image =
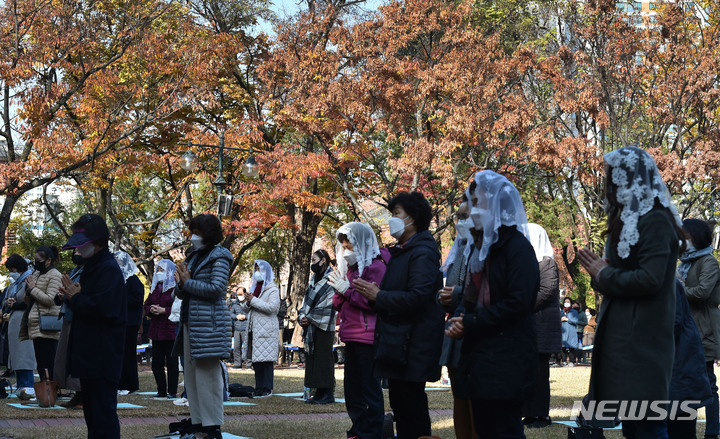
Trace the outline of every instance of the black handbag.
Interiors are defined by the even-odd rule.
[[[412,324],[390,324],[378,319],[377,324],[380,328],[376,330],[375,339],[375,360],[385,363],[392,366],[406,366],[408,361],[409,345],[412,327]]]

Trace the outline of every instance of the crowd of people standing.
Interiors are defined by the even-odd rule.
[[[184,262],[157,261],[146,300],[133,258],[123,252],[109,253],[107,225],[98,215],[83,215],[73,226],[73,234],[62,249],[72,251],[77,268],[67,276],[56,269],[60,251],[51,246],[38,246],[32,264],[18,255],[10,255],[5,264],[12,281],[3,296],[9,346],[8,367],[13,369],[23,397],[32,397],[33,369],[75,391],[92,437],[119,437],[116,395],[139,390],[135,346],[143,314],[150,322],[148,334],[152,342],[152,369],[159,399],[178,396],[178,357],[184,372],[184,384],[191,417],[183,437],[222,438],[224,388],[228,385],[224,362],[235,368],[251,366],[255,374],[254,397],[273,395],[275,363],[283,363],[283,342],[291,320],[304,354],[304,387],[311,389],[307,404],[332,404],[335,400],[334,346],[338,338],[344,346],[344,395],[350,423],[347,438],[381,438],[386,423],[383,387],[387,388],[398,439],[415,439],[433,434],[425,385],[440,379],[442,365],[448,368],[453,399],[453,421],[457,438],[525,438],[525,429],[550,426],[550,367],[552,354],[569,366],[579,361],[583,346],[592,346],[591,378],[586,401],[696,401],[692,407],[707,409],[706,438],[716,438],[720,432],[718,392],[714,367],[720,351],[720,267],[713,254],[711,225],[695,218],[681,221],[651,156],[640,148],[626,147],[605,155],[607,225],[605,251],[602,257],[586,247],[576,254],[601,299],[598,312],[559,292],[559,271],[548,232],[540,225],[529,222],[520,193],[508,178],[489,169],[475,174],[456,209],[455,240],[444,262],[430,227],[433,214],[429,203],[420,192],[400,192],[388,201],[389,231],[397,244],[380,248],[374,228],[362,222],[347,222],[336,230],[334,256],[322,247],[311,254],[309,283],[298,307],[281,298],[273,269],[267,261],[255,259],[249,288],[233,289],[226,301],[233,257],[221,244],[223,234],[220,221],[214,215],[199,215],[189,222],[191,248]],[[696,423],[643,417],[622,421],[623,434],[629,439],[694,437]],[[101,357],[106,368],[93,367]]]

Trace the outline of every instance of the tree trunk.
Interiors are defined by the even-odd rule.
[[[297,227],[293,237],[293,243],[289,258],[289,263],[291,271],[291,277],[289,280],[289,293],[292,301],[295,306],[301,302],[308,286],[308,281],[310,274],[310,262],[313,250],[313,246],[317,233],[318,228],[324,216],[309,211],[294,205],[288,205],[288,213]]]
[[[19,196],[6,195],[2,207],[0,211],[0,252],[1,254],[6,242],[6,234],[13,210]]]

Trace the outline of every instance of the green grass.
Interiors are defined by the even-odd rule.
[[[228,420],[222,430],[235,434],[256,438],[273,438],[302,436],[307,438],[328,439],[345,439],[345,431],[351,424],[347,417],[336,419],[320,419],[314,418],[299,420],[248,421]],[[590,372],[589,367],[551,368],[551,417],[556,420],[569,419],[573,402],[581,399],[587,391]],[[251,414],[345,413],[345,405],[339,403],[319,406],[306,404],[293,398],[275,396],[267,398],[252,399],[255,406],[225,406],[226,417]],[[119,401],[145,406],[141,409],[119,409],[120,417],[190,416],[188,407],[178,407],[167,401],[156,401],[148,398],[152,395],[133,395],[119,396]],[[18,439],[73,439],[86,437],[85,427],[9,428],[0,434]],[[8,407],[3,400],[0,404],[0,419],[29,419],[59,417],[82,417],[82,410],[30,410]],[[301,392],[303,388],[303,369],[275,369],[275,393]],[[145,439],[167,432],[167,424],[146,424],[142,425],[121,425],[122,437],[130,439]],[[553,439],[567,437],[567,428],[559,424],[547,428],[526,430],[527,439]],[[451,416],[433,417],[433,434],[444,439],[455,438]],[[447,409],[452,407],[452,397],[449,391],[432,391],[428,394],[430,409]],[[231,381],[254,386],[254,373],[250,370],[230,371]],[[155,384],[150,370],[140,372],[141,391],[156,391]],[[342,398],[343,369],[336,369],[337,388],[335,394],[337,398]],[[604,434],[607,439],[622,439],[620,431],[609,431]],[[390,410],[387,394],[385,390],[386,410]],[[705,425],[698,424],[699,438]],[[698,414],[704,419],[704,410]]]

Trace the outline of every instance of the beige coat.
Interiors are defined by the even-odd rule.
[[[61,283],[62,275],[57,269],[53,268],[46,273],[41,275],[37,272],[32,275],[36,281],[36,286],[32,290],[26,289],[25,303],[29,304],[34,301],[32,307],[27,308],[23,316],[19,336],[20,340],[32,340],[38,338],[59,339],[60,331],[45,332],[41,331],[39,323],[40,315],[47,316],[58,316],[60,311],[60,306],[54,303],[54,298],[58,294]]]

